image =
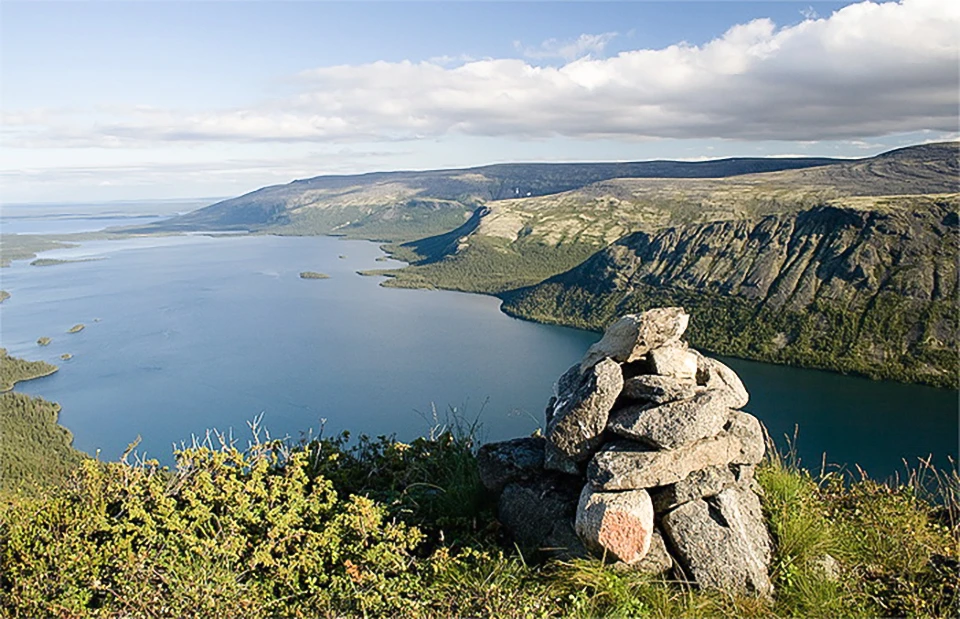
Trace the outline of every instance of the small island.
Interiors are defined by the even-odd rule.
[[[73,355],[70,353],[64,353],[60,355],[60,359],[65,360],[67,360],[72,359]]]
[[[340,259],[346,259],[347,257],[347,255],[344,255],[342,254],[337,257]]]
[[[70,260],[66,259],[38,258],[29,263],[32,266],[50,266],[74,263],[87,262],[101,260],[98,258],[92,258],[74,259]]]
[[[66,332],[71,333],[77,333],[81,331],[85,328],[85,324],[79,323],[72,327]]]
[[[10,293],[5,290],[0,290],[0,303],[11,297]]]
[[[45,336],[41,336],[43,337],[38,338],[37,343],[40,346],[46,346],[50,344],[52,340],[50,339],[52,338]]]
[[[299,274],[300,278],[305,279],[328,279],[331,277],[324,273],[317,272],[311,271],[304,271]]]

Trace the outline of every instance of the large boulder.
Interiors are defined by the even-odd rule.
[[[568,381],[576,387],[558,395],[553,408],[547,415],[546,439],[563,455],[575,462],[587,460],[601,443],[601,435],[607,425],[609,413],[623,388],[623,376],[619,364],[607,358],[590,368],[581,376],[579,381]],[[552,458],[544,465],[553,468]]]
[[[498,494],[507,484],[515,481],[533,478],[542,472],[544,464],[545,439],[541,437],[529,437],[482,445],[477,454],[477,462],[481,481],[486,488]]]
[[[581,363],[581,372],[607,357],[623,364],[643,358],[650,350],[679,341],[689,322],[689,316],[681,307],[655,308],[639,314],[626,315],[608,326],[601,340],[590,347]]]
[[[694,380],[697,374],[698,366],[698,355],[692,352],[684,346],[674,345],[656,348],[647,353],[651,369],[654,374],[662,376],[668,376],[683,379]]]
[[[599,492],[588,484],[582,489],[577,508],[575,524],[576,532],[587,548],[597,555],[632,565],[644,558],[650,547],[654,530],[654,512],[649,494],[644,490],[635,490],[623,492]]]
[[[772,596],[773,587],[768,574],[770,555],[770,541],[759,510],[759,501],[752,491],[730,487],[714,497],[688,502],[663,515],[662,526],[687,577],[700,586],[718,589],[728,593],[754,594],[766,597]]]
[[[729,400],[729,407],[734,408],[743,408],[749,402],[749,395],[739,376],[730,368],[719,361],[697,353],[697,383],[705,387],[709,390],[714,390],[724,394]]]
[[[725,429],[716,436],[704,438],[674,450],[657,450],[628,440],[619,440],[608,443],[593,457],[587,469],[588,481],[597,488],[605,490],[621,490],[656,487],[676,483],[684,479],[693,472],[712,466],[724,466],[730,464],[757,464],[763,459],[764,447],[759,422],[749,414],[733,410]]]
[[[575,516],[580,489],[580,481],[557,474],[545,474],[544,476],[531,481],[511,483],[505,486],[499,500],[497,513],[499,521],[511,535],[515,543],[524,550],[534,550],[555,544],[555,538],[563,538],[563,532],[558,529],[566,522],[568,526]]]
[[[638,400],[660,404],[692,398],[697,392],[697,384],[692,380],[686,380],[673,377],[653,375],[640,375],[625,379],[622,396],[629,399]]]
[[[728,418],[727,399],[712,391],[704,391],[689,399],[676,401],[656,406],[632,406],[612,415],[608,425],[609,429],[620,436],[640,441],[660,449],[674,449],[701,439],[718,434],[723,428]]]

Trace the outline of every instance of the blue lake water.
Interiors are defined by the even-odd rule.
[[[382,254],[376,244],[323,237],[210,237],[198,235],[94,242],[41,254],[50,258],[101,258],[95,261],[36,268],[21,260],[0,271],[2,287],[13,295],[0,306],[0,341],[14,356],[46,360],[62,367],[54,376],[18,384],[18,390],[61,403],[61,423],[73,431],[77,448],[113,459],[139,434],[146,455],[170,461],[170,446],[215,427],[247,440],[246,422],[260,415],[273,435],[299,437],[301,431],[321,426],[328,435],[341,430],[410,439],[430,430],[434,408],[442,418],[450,406],[471,420],[480,415],[485,439],[496,440],[528,434],[543,423],[542,412],[558,376],[581,356],[598,334],[519,321],[501,314],[496,298],[442,291],[404,290],[379,287],[380,278],[360,277],[355,271],[390,265],[374,260]],[[958,408],[956,392],[727,359],[751,391],[750,409],[777,439],[800,425],[798,450],[805,464],[818,469],[824,451],[830,464],[858,463],[877,478],[902,469],[901,460],[935,454],[939,463],[957,454]],[[326,272],[331,280],[302,280],[298,274],[305,269]],[[87,325],[79,334],[65,333],[76,322]],[[36,346],[40,335],[53,338],[49,347]]]

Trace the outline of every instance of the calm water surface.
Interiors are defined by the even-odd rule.
[[[358,276],[356,270],[384,267],[376,244],[325,238],[183,236],[83,243],[81,247],[43,253],[50,258],[103,258],[96,261],[35,268],[22,261],[0,271],[2,286],[13,295],[0,306],[0,339],[13,355],[46,360],[62,367],[54,376],[19,384],[18,390],[62,403],[61,422],[73,431],[77,448],[113,459],[139,434],[146,454],[169,461],[170,446],[214,427],[247,439],[246,422],[261,414],[272,435],[298,437],[300,432],[324,424],[327,435],[347,428],[355,433],[394,434],[405,441],[429,431],[434,409],[441,415],[452,406],[471,420],[479,415],[485,439],[496,440],[527,434],[542,424],[542,412],[557,377],[598,338],[596,334],[514,320],[499,312],[497,298],[448,292],[380,288],[379,279]],[[879,478],[902,468],[901,459],[936,454],[941,461],[957,452],[957,394],[946,390],[871,381],[820,372],[725,359],[741,376],[752,396],[748,409],[762,419],[774,437],[791,434],[799,423],[799,450],[805,464],[818,469],[824,451],[830,463],[858,463]],[[330,273],[329,280],[301,280],[297,274],[305,269]],[[75,322],[87,325],[80,334],[65,333]],[[41,335],[54,339],[47,348],[35,345]],[[75,356],[66,362],[58,358],[66,351]]]

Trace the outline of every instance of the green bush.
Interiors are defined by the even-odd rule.
[[[402,603],[403,594],[412,590],[411,552],[423,538],[417,529],[389,519],[384,508],[365,496],[340,497],[328,479],[308,476],[308,452],[298,450],[285,455],[277,444],[265,444],[245,452],[232,448],[197,447],[177,452],[177,470],[171,472],[151,461],[137,466],[86,460],[68,486],[47,498],[16,497],[4,506],[0,519],[0,607],[12,616],[114,616],[120,613],[136,616],[269,616],[278,611],[290,616],[312,616],[327,610],[354,613],[378,612]]]

